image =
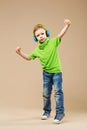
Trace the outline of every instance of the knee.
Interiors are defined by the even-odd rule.
[[[59,95],[63,94],[63,90],[61,89],[59,90],[54,90],[54,95]]]
[[[51,94],[47,93],[48,92],[43,92],[43,97],[45,98],[49,98]]]

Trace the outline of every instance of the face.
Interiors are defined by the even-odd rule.
[[[38,41],[42,43],[44,42],[47,37],[46,34],[46,30],[42,29],[44,28],[39,28],[39,29],[35,31],[35,35]]]

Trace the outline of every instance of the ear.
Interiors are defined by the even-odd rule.
[[[38,41],[36,37],[34,36],[32,36],[33,39],[36,43]]]
[[[47,37],[50,37],[50,31],[48,30],[46,30],[46,33]]]

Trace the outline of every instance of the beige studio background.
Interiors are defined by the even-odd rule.
[[[87,111],[87,37],[86,39],[87,31],[87,1],[85,0],[43,0],[45,1],[37,0],[0,0],[0,107],[3,108],[11,107],[18,108],[32,108],[39,109],[43,107],[42,90],[42,70],[38,59],[29,62],[24,60],[15,53],[16,46],[20,46],[25,53],[29,53],[37,46],[32,39],[32,31],[35,24],[40,23],[46,25],[51,32],[51,37],[55,36],[60,32],[64,25],[63,20],[68,17],[72,23],[67,33],[62,40],[62,44],[60,45],[59,50],[61,60],[63,69],[63,87],[65,98],[65,107],[66,111]],[[55,108],[54,98],[52,96],[52,104]]]

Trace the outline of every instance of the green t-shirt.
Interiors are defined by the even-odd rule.
[[[29,54],[29,57],[32,59],[39,58],[43,71],[45,71],[51,73],[55,73],[62,72],[61,64],[60,61],[57,48],[59,44],[61,41],[58,37],[58,36],[55,37],[51,39],[48,39],[48,38],[42,43],[38,43],[37,47],[35,49],[32,53]]]

